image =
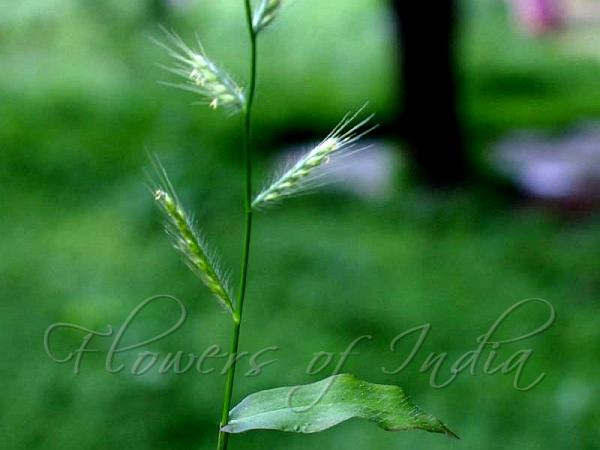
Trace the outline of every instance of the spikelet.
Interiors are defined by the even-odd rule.
[[[172,66],[160,66],[168,71],[182,77],[185,81],[178,83],[163,82],[164,84],[191,91],[200,95],[202,99],[199,103],[209,106],[213,109],[224,108],[232,112],[238,112],[244,108],[245,102],[244,92],[226,72],[220,68],[208,58],[201,44],[197,38],[198,50],[191,49],[175,32],[163,28],[168,40],[168,44],[154,40],[158,45],[165,49],[175,62]]]
[[[237,315],[234,308],[227,278],[219,268],[217,258],[208,249],[205,241],[194,225],[190,217],[183,208],[163,168],[156,158],[154,161],[160,182],[153,190],[154,199],[166,215],[168,222],[167,231],[174,240],[174,246],[183,256],[186,263],[193,272],[197,274],[223,307],[237,320]]]
[[[258,0],[256,3],[253,14],[253,26],[255,33],[259,32],[270,24],[275,18],[281,7],[282,0]]]
[[[354,121],[364,108],[364,106],[353,114],[347,114],[327,137],[303,156],[267,187],[256,196],[252,203],[252,209],[260,209],[275,203],[283,199],[306,191],[318,186],[323,177],[326,165],[331,165],[333,161],[349,155],[364,149],[365,147],[356,148],[355,143],[366,134],[373,130],[376,126],[366,129],[364,128],[372,118],[372,115],[353,125]]]

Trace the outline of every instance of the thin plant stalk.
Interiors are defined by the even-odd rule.
[[[253,23],[251,0],[244,0],[247,26],[250,40],[250,62],[249,85],[247,93],[247,101],[243,110],[244,132],[245,188],[244,207],[245,227],[243,248],[240,275],[240,281],[235,320],[234,319],[230,350],[231,363],[228,367],[223,406],[218,439],[217,450],[227,450],[229,435],[221,430],[229,421],[229,413],[231,406],[237,361],[237,357],[246,289],[252,227],[252,169],[251,146],[251,126],[252,110],[255,93],[256,81],[257,51],[257,36]]]

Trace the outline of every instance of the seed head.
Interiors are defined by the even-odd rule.
[[[168,39],[168,44],[158,41],[154,41],[166,50],[175,62],[172,66],[161,66],[165,69],[181,77],[185,81],[178,83],[165,82],[165,84],[194,92],[200,95],[202,99],[199,103],[209,105],[213,110],[222,107],[234,112],[242,110],[245,104],[245,97],[243,91],[224,70],[220,68],[208,58],[198,39],[198,49],[194,50],[190,47],[174,32],[163,29]]]
[[[166,215],[168,222],[167,231],[173,239],[175,248],[183,255],[186,263],[193,272],[197,274],[223,307],[236,319],[237,317],[232,300],[231,290],[227,278],[219,268],[218,259],[208,249],[206,242],[194,225],[190,217],[183,208],[175,193],[171,184],[158,160],[154,160],[161,183],[153,192],[154,199]]]
[[[368,132],[375,128],[364,129],[373,116],[370,116],[354,125],[352,124],[364,107],[352,115],[346,115],[342,120],[326,138],[303,156],[266,188],[256,196],[252,204],[253,209],[259,209],[287,197],[293,196],[316,187],[323,178],[325,168],[331,165],[334,161],[366,148],[356,148],[355,143]]]
[[[257,33],[269,25],[275,18],[277,14],[281,7],[282,0],[258,0],[254,10],[253,17],[253,27],[255,32]]]

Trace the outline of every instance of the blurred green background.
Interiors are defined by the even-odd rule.
[[[187,39],[197,30],[210,54],[243,81],[246,69],[246,43],[241,1],[177,1],[166,7],[159,1],[1,0],[0,5],[0,249],[0,332],[3,356],[0,365],[0,449],[213,449],[223,388],[222,361],[214,361],[215,374],[130,375],[136,351],[116,357],[128,369],[113,375],[104,370],[104,353],[85,354],[80,375],[73,375],[73,363],[58,365],[44,353],[43,332],[53,322],[69,322],[100,331],[119,326],[141,301],[160,292],[180,298],[189,310],[189,318],[178,332],[140,350],[201,353],[212,344],[228,347],[228,320],[171,248],[145,184],[146,150],[159,154],[186,203],[192,206],[211,244],[222,252],[224,266],[237,268],[242,230],[240,120],[192,106],[193,96],[157,84],[167,76],[155,65],[166,57],[148,38],[160,36],[159,23],[173,26]],[[305,369],[316,351],[342,352],[358,335],[370,334],[344,369],[370,381],[402,385],[419,405],[446,421],[462,438],[462,442],[424,433],[385,433],[371,424],[347,423],[318,435],[302,436],[273,432],[256,432],[232,437],[231,448],[354,448],[600,449],[599,381],[600,217],[594,212],[570,216],[484,188],[440,195],[409,184],[400,165],[394,195],[378,203],[331,192],[294,200],[256,218],[242,349],[251,352],[278,345],[277,361],[256,378],[239,377],[234,400],[260,389],[314,381],[332,372],[309,377]],[[256,114],[257,179],[270,169],[269,148],[279,148],[293,135],[320,137],[347,111],[369,99],[379,121],[389,122],[396,91],[392,24],[385,1],[295,0],[261,41],[259,93]],[[600,55],[574,40],[534,40],[517,33],[502,2],[466,0],[462,7],[461,74],[464,110],[472,155],[483,166],[492,141],[512,129],[532,126],[556,132],[581,119],[600,117]],[[511,305],[530,296],[547,299],[556,307],[557,322],[550,330],[523,343],[508,345],[499,353],[504,360],[522,347],[535,350],[523,376],[526,381],[545,371],[545,381],[528,393],[514,390],[511,376],[463,373],[450,387],[436,391],[418,368],[429,352],[448,352],[451,362],[477,345],[475,340]],[[415,362],[399,375],[385,375],[380,368],[397,366],[407,354],[389,352],[389,341],[400,332],[428,322],[433,328]],[[178,318],[174,306],[155,306],[140,315],[123,340],[131,344],[164,331]],[[546,318],[541,307],[521,310],[498,333],[512,338],[538,327]],[[83,334],[59,330],[52,341],[55,352],[63,356],[80,345]],[[97,338],[91,347],[107,351],[111,340]]]

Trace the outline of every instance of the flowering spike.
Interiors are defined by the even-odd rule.
[[[252,203],[252,209],[258,209],[267,206],[287,197],[293,196],[311,189],[323,175],[322,169],[327,165],[332,164],[332,159],[338,159],[366,148],[355,148],[355,143],[366,134],[374,129],[375,126],[364,130],[365,125],[373,118],[370,116],[354,125],[353,123],[364,107],[352,115],[348,114],[342,120],[327,137],[303,156],[266,188],[256,196]]]
[[[255,33],[259,32],[270,24],[275,18],[277,14],[281,7],[282,0],[258,0],[253,15],[253,26]]]
[[[185,261],[192,271],[197,274],[223,307],[237,320],[237,314],[234,308],[227,278],[219,269],[217,259],[207,248],[206,242],[195,228],[193,222],[183,208],[164,170],[157,160],[155,162],[161,183],[153,192],[154,199],[166,215],[168,222],[167,231],[172,237],[174,241],[174,246],[184,257]]]
[[[245,105],[245,98],[242,88],[236,84],[231,77],[208,58],[202,46],[198,40],[198,50],[194,50],[186,44],[176,33],[162,28],[168,39],[168,44],[158,41],[154,41],[160,46],[165,49],[175,62],[174,66],[163,66],[164,69],[181,77],[185,81],[178,83],[165,82],[165,84],[197,93],[202,97],[202,103],[208,105],[214,110],[221,106],[233,112],[241,111]]]

